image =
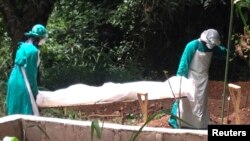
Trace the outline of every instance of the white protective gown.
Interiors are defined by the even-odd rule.
[[[195,101],[193,102],[185,98],[184,99],[180,99],[180,110],[181,118],[187,121],[196,128],[207,128],[207,126],[209,122],[209,116],[207,103],[208,99],[207,87],[208,79],[208,71],[212,56],[212,52],[202,52],[198,50],[196,50],[189,69],[188,78],[192,78],[196,80],[196,85],[197,87],[195,95]],[[184,123],[179,124],[183,127],[190,127],[190,126]]]

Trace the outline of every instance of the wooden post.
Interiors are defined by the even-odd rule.
[[[120,109],[120,115],[122,119],[122,124],[126,123],[125,122],[124,109],[126,109],[122,106]],[[125,105],[126,107],[126,102]]]
[[[240,117],[239,112],[240,108],[241,92],[241,87],[237,85],[229,83],[228,85],[229,89],[230,97],[232,98],[232,102],[234,107],[235,116],[236,120],[236,124],[240,124]]]
[[[143,122],[146,123],[148,116],[148,93],[143,94],[141,93],[137,93],[138,101],[142,112],[143,118]],[[143,98],[142,97],[144,97],[144,101]]]
[[[63,107],[64,115],[65,117],[67,114],[67,107]]]

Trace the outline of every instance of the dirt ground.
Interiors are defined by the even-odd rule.
[[[84,113],[82,117],[86,119],[93,119],[98,118],[106,122],[110,122],[123,124],[128,125],[142,125],[143,123],[140,108],[138,101],[133,102],[124,103],[116,103],[101,105],[96,105],[86,106],[76,109]],[[222,99],[224,86],[224,82],[220,81],[209,81],[209,96],[208,105],[210,114],[210,118],[213,124],[221,124],[222,106]],[[250,124],[250,81],[246,82],[238,82],[232,83],[241,87],[240,112],[239,112],[241,124]],[[149,101],[148,106],[148,116],[156,112],[164,109],[167,110],[171,109],[172,104],[174,100],[172,99],[163,99],[157,100]],[[223,120],[224,124],[235,124],[235,114],[232,99],[229,103],[226,97],[224,105],[224,118]],[[146,126],[153,127],[163,127],[170,128],[167,122],[169,115],[167,114],[159,116],[155,119],[149,122]],[[123,114],[123,118],[119,115]]]

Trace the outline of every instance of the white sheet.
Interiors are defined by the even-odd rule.
[[[194,100],[194,94],[196,89],[194,80],[185,78],[186,77],[173,76],[164,82],[156,81],[140,81],[124,83],[113,83],[111,82],[105,83],[101,86],[91,86],[83,84],[78,84],[72,85],[66,88],[59,89],[55,91],[39,91],[36,102],[39,107],[55,107],[68,106],[85,105],[96,104],[111,103],[120,101],[132,101],[137,100],[137,93],[148,93],[148,100],[162,99],[167,98],[172,98],[177,97],[188,97],[189,100],[192,101]]]

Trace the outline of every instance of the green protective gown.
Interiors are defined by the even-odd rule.
[[[208,74],[210,64],[213,54],[218,56],[226,54],[226,48],[221,46],[217,46],[212,49],[207,48],[205,44],[203,44],[200,40],[196,39],[188,43],[185,49],[181,59],[177,73],[177,76],[184,76],[187,78],[191,78],[195,80],[197,89],[195,95],[194,102],[189,101],[187,98],[181,99],[173,104],[173,107],[171,113],[173,116],[171,116],[168,122],[173,128],[177,128],[181,125],[181,128],[190,128],[205,129],[209,123],[209,115],[207,103],[208,99],[207,89],[207,85],[209,77],[208,78],[209,72]],[[174,117],[175,116],[179,117],[185,121],[190,124],[183,123],[179,124],[178,120]],[[180,104],[179,108],[180,112],[178,112],[178,103]]]
[[[27,43],[21,42],[18,47],[17,53],[16,54],[15,63],[10,75],[8,82],[7,91],[6,103],[6,107],[7,115],[18,114],[34,115],[33,114],[30,98],[24,79],[21,69],[22,65],[25,69],[27,76],[27,78],[30,84],[31,89],[35,99],[38,92],[37,77],[39,57],[39,49],[31,43]]]

